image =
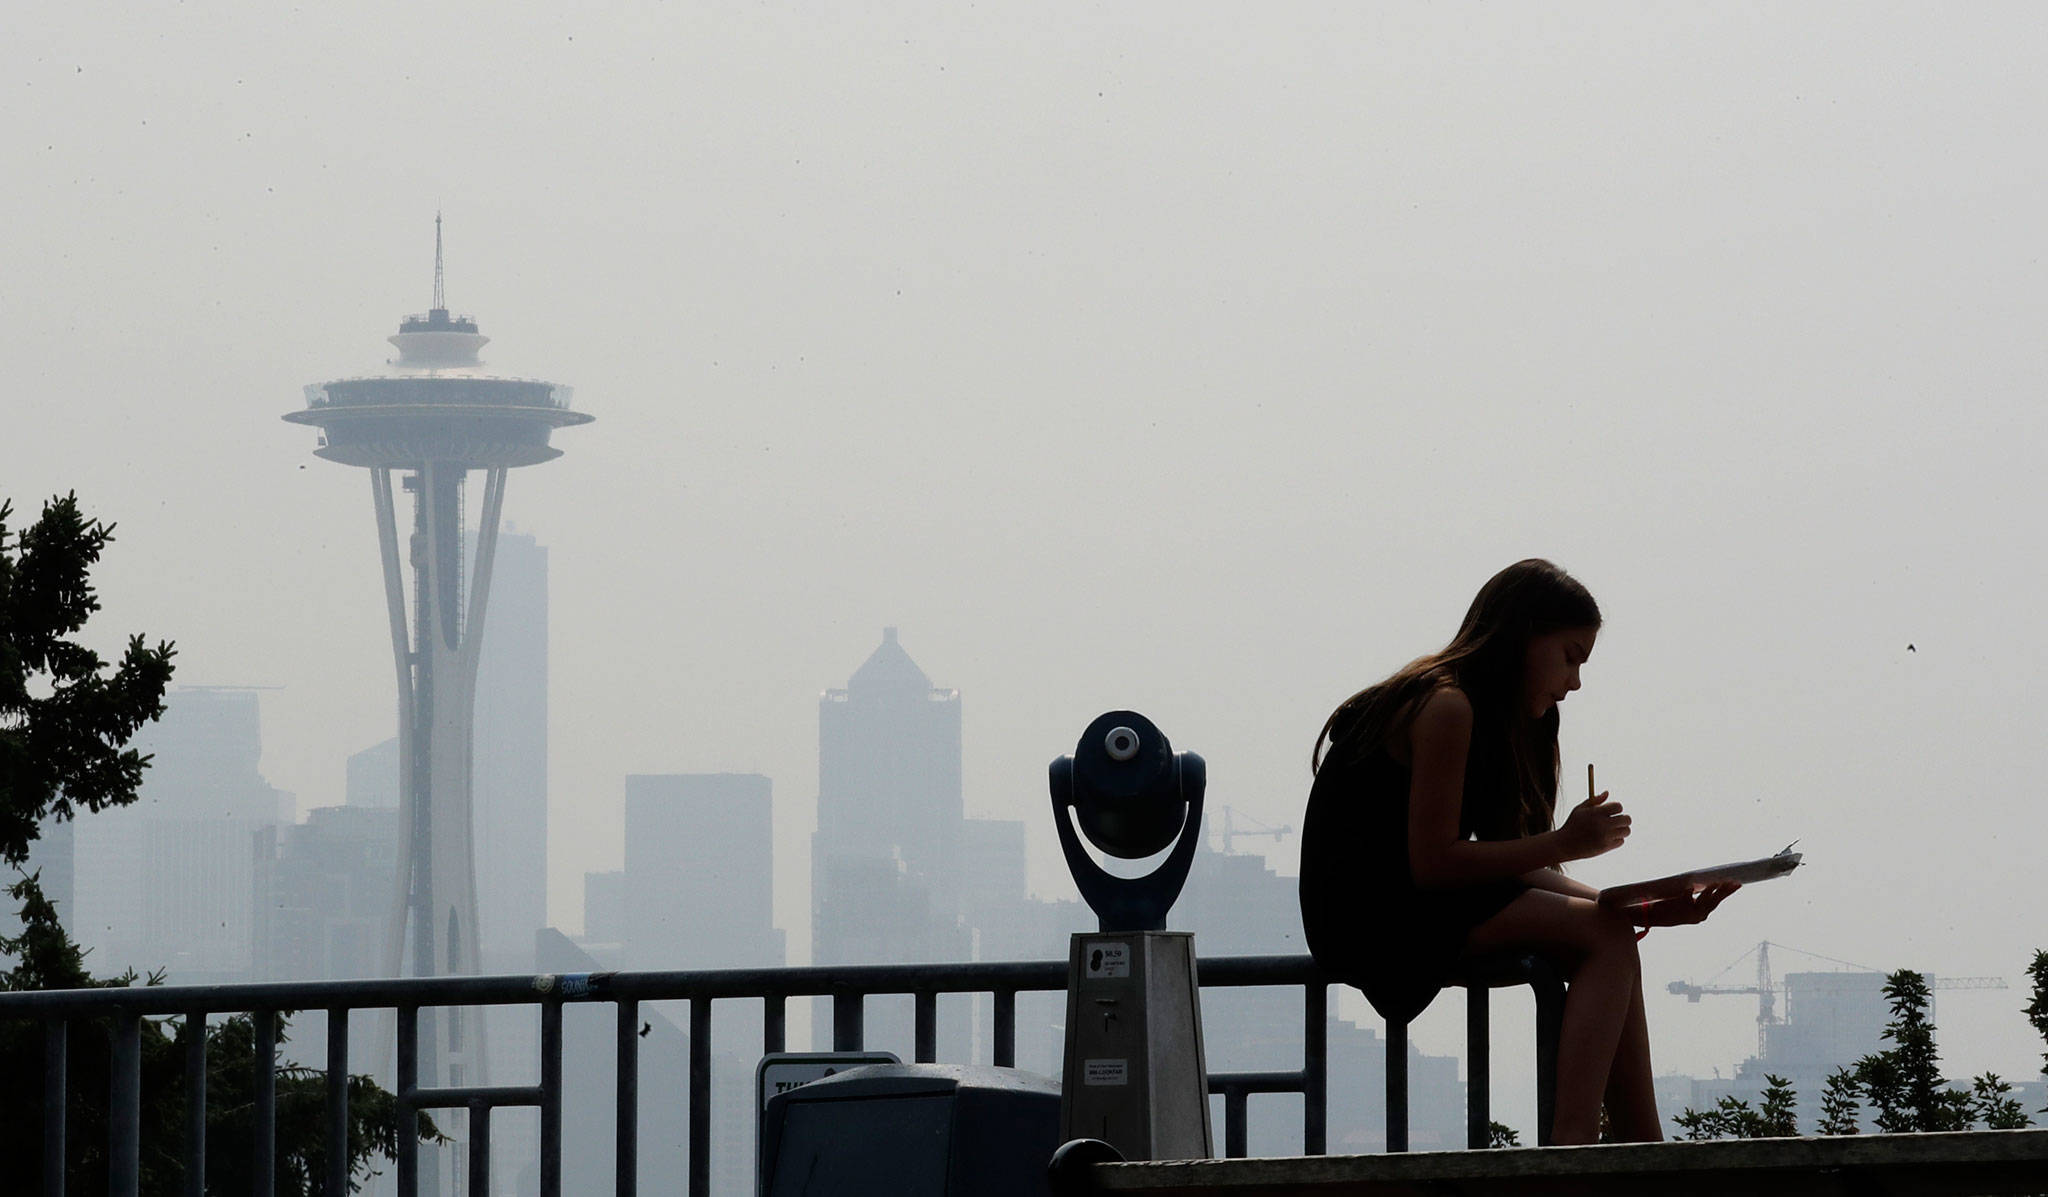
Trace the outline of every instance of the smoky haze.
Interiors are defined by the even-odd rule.
[[[1763,938],[1879,967],[2018,978],[2044,933],[2037,913],[2044,814],[2042,449],[2045,17],[2034,5],[1246,6],[1148,2],[1122,5],[588,6],[31,6],[5,41],[0,328],[12,396],[0,442],[0,489],[24,509],[67,489],[121,527],[100,578],[105,642],[132,629],[177,641],[181,682],[266,685],[263,772],[304,810],[341,802],[345,756],[391,736],[396,716],[371,508],[363,474],[314,459],[311,431],[279,422],[307,383],[379,369],[398,317],[429,306],[433,211],[447,214],[449,305],[480,319],[493,368],[566,382],[597,423],[557,435],[563,459],[511,475],[504,513],[550,551],[550,919],[579,928],[584,872],[617,868],[626,773],[757,771],[774,779],[777,920],[807,960],[819,691],[844,684],[890,624],[936,685],[962,691],[967,812],[1027,821],[1032,888],[1070,895],[1049,824],[1043,767],[1101,710],[1133,706],[1210,762],[1211,802],[1298,827],[1314,729],[1344,695],[1447,639],[1477,584],[1512,559],[1548,555],[1585,580],[1609,615],[1582,690],[1563,705],[1565,777],[1591,762],[1636,820],[1628,847],[1576,870],[1596,885],[1772,851],[1798,837],[1809,867],[1643,945],[1659,1071],[1724,1070],[1750,1051],[1753,1006],[1667,997],[1665,980],[1704,977]],[[1942,1048],[1953,1073],[2034,1074],[2017,991],[1942,998]],[[1294,840],[1254,844],[1292,872]],[[1456,1051],[1454,1017],[1418,1041]]]

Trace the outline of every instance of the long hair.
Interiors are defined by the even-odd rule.
[[[1405,728],[1427,698],[1442,688],[1462,689],[1474,709],[1474,727],[1467,761],[1461,830],[1491,840],[1545,832],[1553,823],[1558,780],[1558,713],[1554,706],[1541,717],[1528,715],[1521,687],[1530,640],[1557,630],[1600,627],[1601,612],[1586,587],[1549,561],[1532,558],[1512,564],[1489,579],[1475,597],[1452,641],[1442,650],[1409,663],[1392,676],[1351,696],[1335,709],[1319,733],[1312,756],[1312,772],[1333,761],[1345,765],[1365,758]]]

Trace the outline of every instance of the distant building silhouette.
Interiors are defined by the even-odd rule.
[[[586,876],[586,945],[600,951],[615,951],[616,966],[642,970],[780,966],[786,962],[785,933],[773,925],[772,790],[770,779],[757,773],[629,775],[625,780],[624,869]]]
[[[893,626],[843,689],[827,689],[819,703],[818,826],[812,841],[813,961],[814,965],[964,961],[972,957],[973,934],[962,918],[961,846],[964,818],[961,778],[961,712],[959,691],[936,688],[903,648]],[[908,1001],[883,999],[869,1002],[866,1045],[912,1058],[913,1042]],[[939,1057],[962,1060],[969,1045],[967,1024],[950,1009],[940,1010]],[[814,1043],[830,1047],[830,1012],[824,1002],[813,1008]]]
[[[399,806],[399,742],[395,736],[350,755],[346,761],[345,804],[351,807],[374,808],[396,810]]]
[[[508,528],[500,534],[478,668],[472,777],[477,889],[480,908],[487,913],[480,924],[482,966],[486,972],[532,970],[535,932],[547,924],[549,601],[548,551],[533,535]]]
[[[72,913],[66,917],[78,942],[93,950],[93,969],[103,975],[129,968],[145,973],[164,968],[175,983],[248,979],[253,966],[252,903],[256,835],[289,819],[289,796],[268,783],[260,773],[261,741],[257,693],[235,688],[185,687],[171,691],[163,718],[138,732],[132,746],[153,757],[135,805],[87,815],[76,822]]]
[[[313,809],[304,824],[263,829],[255,838],[254,946],[256,978],[267,981],[380,977],[403,836],[396,807],[342,806]]]

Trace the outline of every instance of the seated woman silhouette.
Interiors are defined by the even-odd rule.
[[[1570,1145],[1595,1141],[1604,1099],[1614,1139],[1646,1142],[1664,1137],[1656,1106],[1634,928],[1629,917],[1600,907],[1595,889],[1564,876],[1559,865],[1612,851],[1629,835],[1630,819],[1605,793],[1589,796],[1556,825],[1559,703],[1575,690],[1602,623],[1599,608],[1584,586],[1547,561],[1530,559],[1504,569],[1481,588],[1451,644],[1348,698],[1328,717],[1311,756],[1315,777],[1304,821],[1300,891],[1307,945],[1325,970],[1360,989],[1384,1018],[1407,1022],[1424,1009],[1467,957],[1517,950],[1539,953],[1566,972],[1569,982],[1559,1046],[1552,1141]],[[1637,923],[1667,925],[1702,921],[1735,887],[1723,885],[1691,899],[1657,903],[1634,916]]]

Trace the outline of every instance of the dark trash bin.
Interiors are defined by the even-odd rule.
[[[835,1197],[1048,1197],[1047,1162],[1059,1145],[1060,1089],[1051,1079],[1016,1069],[926,1064],[860,1066],[773,1096],[763,1113],[760,1193],[767,1197],[831,1194]]]

